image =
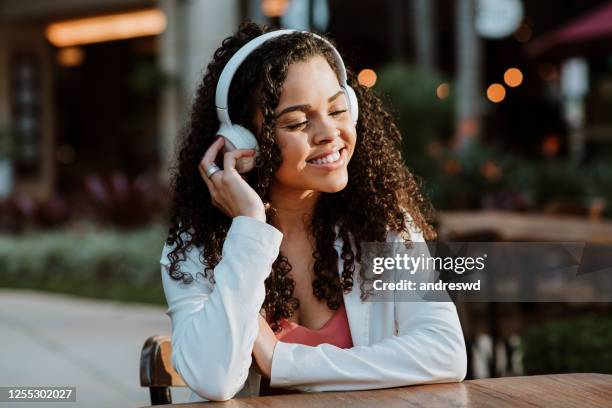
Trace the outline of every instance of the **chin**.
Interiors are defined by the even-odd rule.
[[[315,190],[325,193],[334,193],[338,192],[342,190],[347,186],[348,182],[348,177],[340,177],[334,180],[326,180],[317,184]]]

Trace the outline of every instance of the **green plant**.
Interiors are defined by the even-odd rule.
[[[585,372],[612,373],[612,317],[582,317],[571,321],[549,323],[542,326],[531,329],[524,338],[524,366],[526,374]]]
[[[52,231],[28,232],[20,236],[0,235],[0,262],[3,266],[3,271],[0,275],[0,286],[37,289],[64,292],[95,297],[159,303],[163,302],[161,287],[159,262],[166,232],[165,228],[160,225],[152,225],[129,232],[116,229],[101,229],[92,224],[80,224],[69,228]]]
[[[403,65],[391,65],[381,69],[375,89],[382,97],[387,109],[395,116],[403,137],[403,152],[405,163],[419,175],[427,178],[432,175],[431,157],[427,153],[429,143],[436,142],[443,143],[449,139],[452,134],[453,118],[453,109],[452,86],[449,85],[451,91],[449,96],[442,99],[438,98],[436,91],[439,86],[444,83],[449,84],[449,81],[440,74],[432,72],[425,72],[415,67]]]
[[[586,179],[584,169],[580,167],[576,161],[569,159],[559,159],[551,161],[545,161],[538,163],[536,168],[537,174],[536,184],[534,188],[538,202],[543,202],[555,199],[563,199],[567,200],[572,199],[582,199],[586,194]]]

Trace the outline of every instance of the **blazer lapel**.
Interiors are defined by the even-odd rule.
[[[361,301],[360,276],[359,277],[360,265],[356,263],[355,267],[353,287],[349,293],[343,293],[344,302],[352,338],[353,346],[369,345],[370,335],[370,311],[371,301]],[[343,269],[343,260],[341,256],[343,242],[339,236],[334,245],[339,255],[338,268],[341,277]]]

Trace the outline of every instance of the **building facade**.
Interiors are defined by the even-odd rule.
[[[131,176],[152,171],[166,182],[168,165],[173,155],[173,143],[186,118],[193,92],[207,62],[222,39],[233,31],[244,14],[246,3],[234,0],[44,0],[0,0],[0,131],[5,139],[10,136],[13,141],[10,155],[0,149],[0,195],[23,194],[43,201],[59,192],[71,192],[86,174],[121,171]],[[66,22],[78,27],[60,41],[50,35],[53,24]],[[111,34],[120,19],[134,29],[124,37],[113,38]],[[158,29],[151,31],[151,20],[139,20],[146,14],[157,16]]]

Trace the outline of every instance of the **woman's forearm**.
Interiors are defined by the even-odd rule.
[[[282,233],[265,223],[246,217],[237,217],[229,231],[223,247],[223,257],[215,269],[215,286],[210,294],[197,293],[193,284],[183,292],[173,285],[166,290],[173,324],[172,347],[172,358],[174,367],[191,389],[204,398],[212,400],[225,400],[233,397],[242,387],[247,377],[252,360],[251,354],[259,331],[257,319],[265,297],[264,282],[278,253]]]

